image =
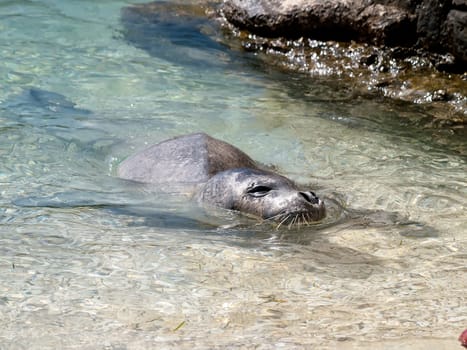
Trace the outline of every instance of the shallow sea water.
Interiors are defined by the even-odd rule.
[[[245,54],[218,47],[177,46],[161,34],[161,55],[139,49],[125,40],[119,11],[130,2],[110,0],[104,1],[0,1],[0,311],[0,349],[222,349],[226,348],[267,349],[450,349],[458,347],[457,337],[467,326],[467,205],[466,157],[448,143],[406,124],[400,115],[423,120],[425,110],[384,100],[359,98],[324,83],[270,71]],[[184,218],[183,202],[169,206],[163,199],[153,200],[155,209],[127,210],[146,203],[148,195],[115,178],[116,165],[134,151],[169,137],[199,130],[235,144],[260,162],[276,165],[280,172],[315,188],[331,209],[329,218],[323,224],[291,229],[259,226],[227,214],[220,215],[220,226]]]

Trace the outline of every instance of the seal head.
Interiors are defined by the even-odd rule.
[[[200,190],[197,195],[198,201],[202,203],[246,213],[267,220],[279,222],[279,225],[286,224],[292,225],[296,223],[308,223],[322,219],[325,215],[325,205],[312,191],[300,191],[294,182],[287,178],[272,172],[249,168],[238,168],[221,172],[212,177]]]

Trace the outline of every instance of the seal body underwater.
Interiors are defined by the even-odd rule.
[[[195,189],[193,195],[200,204],[213,206],[237,211],[282,224],[307,223],[320,220],[325,217],[325,205],[312,191],[303,191],[291,180],[272,171],[261,169],[258,164],[242,151],[232,145],[203,133],[196,133],[177,137],[151,146],[125,159],[118,168],[118,176],[125,179],[153,185],[157,188],[167,188],[185,185],[192,185]]]

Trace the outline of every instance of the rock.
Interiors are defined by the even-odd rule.
[[[361,36],[356,39],[375,44],[383,44],[391,46],[410,46],[415,43],[416,38],[415,33],[415,16],[400,8],[392,6],[385,6],[378,4],[367,6],[360,15],[356,18],[361,19],[362,24],[361,29]]]
[[[442,25],[449,10],[448,0],[423,0],[421,4],[417,8],[416,12],[417,20],[417,26],[418,46],[419,46],[432,51],[441,51],[443,46],[440,38]]]
[[[347,41],[351,40],[366,41],[375,44],[390,44],[403,41],[407,46],[414,42],[415,37],[410,35],[415,29],[415,17],[406,10],[402,8],[373,3],[365,0],[299,0],[295,1],[263,0],[227,0],[223,3],[222,10],[223,14],[229,22],[240,28],[265,37],[285,37],[295,39],[302,36],[322,40],[336,40]]]
[[[444,25],[442,37],[447,49],[457,58],[463,61],[463,62],[467,62],[467,11],[452,10],[448,13],[446,21]]]
[[[274,66],[278,69],[305,73],[309,76],[333,83],[337,81],[339,86],[353,91],[354,95],[380,94],[387,97],[432,106],[433,125],[449,125],[458,130],[467,125],[467,109],[466,36],[466,0],[383,0],[224,0],[216,12],[212,4],[201,0],[196,4],[177,3],[161,1],[127,6],[122,9],[123,38],[135,46],[158,58],[182,65],[194,65],[203,69],[222,68],[238,64],[244,67],[243,50],[255,52],[255,57],[268,67]],[[448,51],[454,54],[430,52],[426,50]]]
[[[303,37],[319,40],[354,41],[377,45],[415,47],[438,53],[451,53],[456,59],[457,68],[466,63],[466,19],[467,0],[284,0],[224,0],[220,11],[226,20],[238,28],[264,37],[273,38],[281,37],[292,39]]]
[[[467,0],[453,0],[452,3],[453,8],[461,10],[467,11]]]

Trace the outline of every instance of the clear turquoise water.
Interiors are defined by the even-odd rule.
[[[0,349],[74,349],[218,348],[330,348],[375,348],[372,342],[390,342],[399,348],[414,349],[412,339],[432,339],[448,349],[467,325],[466,278],[467,267],[466,160],[443,135],[417,131],[398,118],[400,114],[418,121],[427,117],[424,110],[377,99],[363,99],[329,85],[271,71],[251,58],[219,48],[177,47],[161,35],[160,48],[171,54],[151,55],[123,40],[120,10],[127,1],[0,1]],[[115,166],[130,153],[165,138],[200,130],[235,144],[263,163],[276,165],[281,172],[301,182],[313,184],[330,205],[336,200],[360,215],[338,222],[336,216],[320,228],[309,227],[291,231],[235,224],[238,218],[222,217],[226,224],[216,227],[193,224],[172,225],[168,218],[150,218],[120,209],[116,204],[131,204],[147,195],[131,189],[114,177]],[[61,94],[77,105],[68,108],[54,104],[55,94],[44,95],[53,101],[46,105],[28,95],[31,88]],[[196,65],[179,57],[196,58]]]

